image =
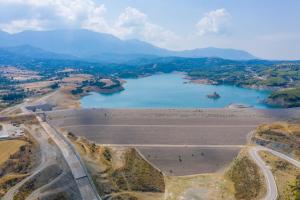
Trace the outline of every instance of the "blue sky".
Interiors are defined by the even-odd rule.
[[[112,34],[122,39],[139,39],[164,48],[179,50],[206,47],[211,46],[215,47],[240,49],[248,51],[258,57],[270,59],[300,59],[300,1],[296,0],[186,0],[153,0],[149,1],[143,0],[0,0],[0,29],[12,33],[28,30],[44,30],[72,28],[83,28]]]

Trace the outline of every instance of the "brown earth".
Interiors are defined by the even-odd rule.
[[[69,137],[73,142],[84,160],[97,188],[98,192],[102,197],[106,198],[110,197],[112,199],[127,199],[128,195],[132,198],[143,199],[145,198],[137,198],[137,196],[145,196],[142,194],[146,192],[153,194],[152,196],[156,197],[164,192],[164,181],[162,173],[152,166],[141,157],[138,152],[131,148],[113,148],[103,147],[90,142],[82,138],[78,138],[73,135],[69,135]],[[122,197],[126,192],[126,198]]]
[[[16,140],[0,141],[0,151],[2,155],[1,157],[2,161],[0,165],[0,197],[4,195],[9,189],[28,176],[32,169],[37,165],[38,159],[38,147],[35,141],[30,138],[24,138],[24,140]]]
[[[56,109],[75,109],[80,107],[80,101],[79,103],[80,96],[76,96],[72,95],[70,91],[74,89],[76,87],[71,85],[69,86],[64,86],[59,89],[54,95],[50,96],[47,100],[47,102],[51,104],[56,105]]]
[[[277,150],[280,151],[287,153],[293,157],[299,160],[300,160],[300,124],[296,124],[284,122],[273,122],[275,123],[263,124],[258,127],[257,126],[256,132],[252,140],[257,143],[265,145]]]

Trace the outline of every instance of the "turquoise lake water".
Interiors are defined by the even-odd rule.
[[[261,102],[271,93],[269,91],[265,91],[243,88],[226,85],[204,85],[189,83],[184,85],[185,80],[182,74],[172,74],[162,74],[136,79],[126,79],[126,83],[124,85],[125,90],[114,94],[101,94],[93,92],[81,99],[81,106],[84,108],[222,108],[227,106],[232,103],[246,104],[258,108],[267,108],[269,107]],[[206,94],[210,94],[216,92],[222,97],[216,100],[207,98]]]

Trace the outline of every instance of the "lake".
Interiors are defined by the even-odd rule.
[[[246,104],[258,108],[266,109],[268,106],[261,102],[271,93],[269,91],[265,91],[238,87],[227,85],[203,85],[191,83],[184,84],[187,80],[183,79],[184,74],[171,73],[173,74],[162,74],[136,79],[124,79],[127,81],[124,85],[125,90],[118,93],[110,94],[102,94],[91,92],[90,95],[86,96],[81,99],[81,106],[84,108],[222,108],[227,106],[232,103]],[[207,94],[210,94],[214,92],[220,94],[221,98],[217,99],[211,99],[207,98]]]

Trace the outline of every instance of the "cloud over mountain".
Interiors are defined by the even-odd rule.
[[[109,23],[105,17],[105,13],[108,11],[105,5],[92,0],[45,0],[41,1],[37,0],[0,0],[1,10],[1,15],[7,15],[10,17],[2,18],[1,16],[0,25],[0,29],[12,33],[20,32],[26,30],[46,30],[71,28],[75,29],[82,28],[99,32],[112,34],[123,39],[138,39],[150,42],[161,47],[170,47],[178,37],[175,33],[161,26],[151,22],[146,14],[135,8],[127,7],[119,16],[115,22]],[[4,10],[17,10],[22,8],[29,12],[22,12],[17,15],[11,15]]]
[[[197,28],[198,34],[202,36],[203,35],[207,34],[212,33],[218,34],[223,32],[225,30],[226,26],[228,23],[231,16],[229,12],[226,9],[222,8],[223,9],[218,9],[205,14],[205,16],[198,22],[196,26]]]

